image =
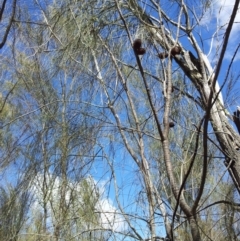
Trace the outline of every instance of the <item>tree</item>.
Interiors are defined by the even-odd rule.
[[[0,229],[0,237],[5,240],[9,240],[13,241],[18,240],[18,235],[21,230],[23,225],[26,220],[26,214],[28,210],[28,208],[27,204],[29,196],[27,192],[19,192],[18,187],[14,188],[10,186],[6,188],[2,187],[1,188],[0,211],[1,216]]]
[[[206,240],[228,239],[239,240],[239,231],[236,225],[239,215],[239,205],[237,201],[240,193],[239,134],[232,125],[232,121],[237,122],[237,111],[233,118],[224,91],[232,88],[240,76],[233,76],[234,64],[239,47],[239,39],[233,50],[231,59],[227,61],[226,52],[237,15],[239,0],[234,2],[227,22],[209,31],[204,30],[205,19],[215,3],[210,0],[197,2],[193,1],[158,1],[151,0],[144,2],[135,0],[123,1],[112,0],[106,1],[70,1],[54,2],[50,5],[36,1],[34,12],[40,13],[37,20],[30,11],[26,19],[20,13],[16,30],[21,37],[15,46],[13,55],[17,62],[12,71],[21,81],[13,101],[6,104],[17,103],[23,113],[28,113],[27,118],[19,118],[19,122],[9,122],[6,126],[13,125],[32,124],[27,120],[30,116],[40,127],[40,132],[35,123],[31,128],[32,137],[30,142],[24,141],[21,146],[27,145],[32,151],[23,153],[25,157],[42,156],[39,160],[35,158],[34,167],[47,175],[50,167],[54,167],[54,175],[62,179],[59,208],[64,211],[69,178],[78,179],[83,173],[78,171],[72,178],[70,171],[75,165],[69,157],[81,153],[81,158],[76,162],[79,166],[86,150],[88,163],[86,173],[99,177],[96,173],[101,172],[104,179],[108,178],[109,192],[115,191],[115,201],[121,215],[126,222],[123,230],[110,230],[113,238],[121,240]],[[214,63],[206,53],[210,33],[213,41],[218,40],[223,33],[225,37],[219,41],[220,49],[215,48],[217,58]],[[54,235],[57,241],[63,238],[58,231],[62,228],[63,220],[59,219]],[[34,103],[32,111],[26,110],[19,101],[24,97],[26,103]],[[52,150],[59,154],[59,158],[50,159]],[[223,65],[227,69],[226,76],[221,71]],[[47,185],[44,190],[46,194],[52,189]],[[219,9],[224,9],[224,3],[220,2]],[[218,20],[212,17],[212,25]],[[94,166],[98,166],[98,172],[94,172]],[[109,227],[103,227],[104,231],[109,231]],[[91,227],[87,232],[91,235]],[[45,206],[46,214],[49,207]],[[87,141],[87,145],[80,141]]]

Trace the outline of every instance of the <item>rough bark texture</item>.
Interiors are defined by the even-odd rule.
[[[239,193],[240,193],[240,154],[238,151],[240,148],[240,138],[238,133],[234,130],[229,122],[228,116],[229,116],[223,105],[221,96],[218,92],[218,88],[213,88],[210,81],[205,80],[200,72],[192,61],[188,51],[183,49],[182,54],[174,57],[175,60],[189,79],[193,82],[201,97],[202,107],[204,111],[207,111],[208,106],[207,103],[208,103],[211,91],[213,91],[213,95],[211,108],[209,121],[210,121],[214,131],[217,139],[219,143],[219,146],[226,159],[225,164],[228,168],[230,174]],[[162,46],[165,46],[163,37],[157,32],[156,28],[150,29],[155,38]],[[168,40],[168,42],[174,45],[174,41],[169,36],[165,36]],[[203,58],[206,62],[205,56],[203,54]],[[205,63],[206,67],[210,63]],[[213,79],[209,75],[208,79]],[[231,165],[229,166],[230,161]]]
[[[220,146],[222,152],[226,158],[225,165],[228,166],[230,162],[229,171],[232,178],[239,193],[240,193],[240,153],[237,151],[240,147],[240,139],[238,134],[232,127],[227,118],[224,107],[222,107],[221,103],[218,97],[216,97],[217,93],[214,93],[213,96],[217,98],[215,102],[215,98],[213,98],[209,121],[210,121]],[[208,83],[204,83],[201,75],[198,71],[194,69],[192,71],[191,66],[181,58],[179,57],[175,59],[179,65],[185,73],[194,84],[198,90],[204,102],[202,107],[206,112],[208,106],[205,104],[208,102],[211,90],[211,85]]]

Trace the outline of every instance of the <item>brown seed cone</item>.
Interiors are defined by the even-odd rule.
[[[136,50],[136,54],[139,55],[144,55],[146,52],[145,48],[140,48]]]
[[[157,55],[160,59],[168,58],[166,57],[168,57],[168,53],[166,52],[162,52]]]
[[[172,128],[175,126],[174,122],[169,122],[169,127]]]
[[[176,46],[172,48],[171,51],[171,55],[175,56],[176,55],[180,54],[182,50],[180,46]]]
[[[134,39],[133,45],[133,49],[136,51],[141,48],[142,43],[141,39],[136,39],[135,41]]]

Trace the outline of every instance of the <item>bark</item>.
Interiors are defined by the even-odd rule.
[[[211,89],[211,85],[203,82],[202,76],[197,70],[193,69],[180,57],[176,57],[175,59],[179,65],[185,73],[194,84],[198,90],[202,98],[203,103],[202,107],[206,112],[208,107],[207,104],[210,97],[210,94],[212,90],[214,91],[213,96],[216,98],[213,98],[212,104],[210,112],[210,116],[209,121],[210,121],[220,146],[222,152],[226,158],[225,165],[228,166],[229,162],[232,162],[229,169],[229,172],[238,191],[240,194],[240,155],[238,151],[240,147],[240,139],[238,133],[234,130],[229,122],[227,115],[228,115],[227,111],[223,107],[220,100],[217,95],[216,90]],[[186,51],[185,55],[189,54]]]
[[[225,164],[227,166],[231,160],[232,163],[229,168],[229,172],[238,191],[240,194],[240,154],[238,151],[240,148],[240,139],[239,135],[233,128],[229,122],[229,118],[230,116],[227,111],[224,107],[222,99],[222,95],[219,93],[220,89],[216,82],[215,89],[211,84],[211,80],[214,76],[210,65],[205,55],[201,51],[200,53],[202,60],[204,63],[204,71],[210,74],[206,79],[192,61],[190,56],[189,51],[182,49],[182,54],[174,56],[175,61],[176,61],[188,78],[192,81],[199,93],[201,98],[202,106],[203,110],[206,111],[209,109],[208,102],[210,98],[212,99],[210,109],[211,107],[209,118],[222,152],[226,159]],[[166,48],[165,39],[167,39],[169,44],[172,46],[177,45],[171,37],[167,35],[163,38],[155,26],[154,28],[149,28],[149,30],[154,37],[162,46]],[[212,91],[213,93],[213,98],[210,97]],[[147,19],[146,15],[144,19]]]
[[[229,116],[232,120],[232,117],[228,113],[224,106],[220,88],[217,81],[217,78],[227,44],[227,37],[224,43],[224,47],[221,53],[222,56],[217,66],[216,76],[206,56],[202,52],[192,34],[190,30],[191,28],[188,21],[188,27],[176,26],[186,32],[198,54],[198,61],[192,61],[193,57],[191,53],[183,48],[180,43],[175,41],[166,28],[162,25],[160,26],[155,26],[148,15],[134,1],[130,1],[129,4],[130,8],[147,28],[152,37],[162,46],[162,48],[169,52],[173,47],[177,45],[181,47],[182,51],[180,55],[175,55],[174,59],[188,78],[192,81],[199,93],[201,98],[202,107],[204,111],[209,112],[210,110],[209,118],[219,144],[221,150],[226,159],[224,163],[227,167],[231,161],[231,164],[228,170],[240,195],[240,154],[238,151],[240,148],[240,139],[239,135],[232,127],[229,120]],[[225,34],[229,37],[234,19],[239,5],[239,1],[236,1],[230,21]],[[186,6],[183,4],[184,11],[187,13]]]
[[[192,240],[197,241],[201,241],[201,239],[198,226],[196,219],[193,217],[192,216],[189,220],[190,228],[191,230]]]

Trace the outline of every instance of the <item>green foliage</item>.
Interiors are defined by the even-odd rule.
[[[3,240],[18,240],[18,236],[26,219],[26,215],[28,210],[28,194],[26,193],[19,193],[18,190],[10,186],[6,188],[2,187],[0,189],[0,217],[1,215],[0,224],[0,238]]]

